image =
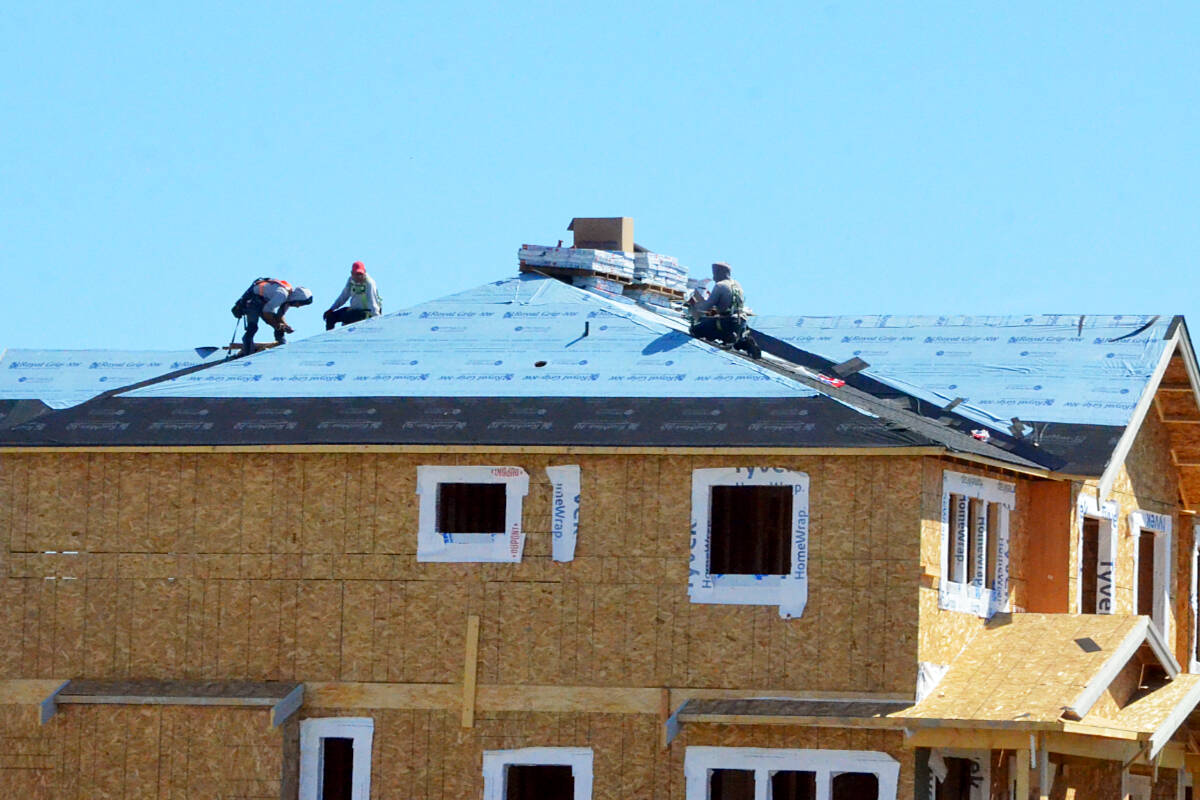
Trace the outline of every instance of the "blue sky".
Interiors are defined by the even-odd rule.
[[[520,243],[555,243],[573,216],[632,215],[639,243],[679,258],[700,274],[713,259],[729,261],[758,313],[1185,313],[1200,332],[1194,264],[1200,245],[1200,13],[1196,4],[954,3],[561,4],[243,3],[150,4],[9,3],[0,14],[0,277],[8,303],[0,322],[0,347],[177,348],[226,342],[234,323],[228,308],[254,276],[269,274],[311,287],[318,303],[287,315],[300,336],[320,331],[320,310],[340,289],[352,260],[366,261],[390,311],[515,273]]]

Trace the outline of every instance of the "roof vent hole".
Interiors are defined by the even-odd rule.
[[[543,360],[539,360],[534,363],[535,367],[539,368],[543,367],[547,365],[547,361]]]

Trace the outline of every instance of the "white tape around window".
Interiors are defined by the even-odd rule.
[[[522,499],[528,492],[528,475],[521,467],[453,466],[418,466],[417,493],[419,497],[419,516],[417,561],[425,562],[521,562],[525,536],[522,524]],[[506,486],[505,532],[456,533],[442,533],[437,530],[438,485],[444,483],[500,483]]]
[[[546,472],[553,488],[551,516],[552,554],[554,561],[565,562],[574,560],[577,537],[581,493],[580,486],[580,467],[576,465],[548,466]]]
[[[809,479],[805,473],[776,468],[743,467],[693,470],[691,553],[688,588],[692,603],[778,605],[782,618],[793,618],[802,616],[807,600],[807,550],[809,533],[808,500]],[[710,572],[710,495],[713,486],[791,486],[793,491],[792,534],[791,538],[792,564],[788,575],[715,575]]]

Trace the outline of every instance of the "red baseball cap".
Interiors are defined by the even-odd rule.
[[[351,270],[352,274],[365,274],[366,272],[365,266],[362,261],[357,261],[353,263]]]

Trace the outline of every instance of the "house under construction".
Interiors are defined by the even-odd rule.
[[[159,353],[5,351],[0,361],[0,784],[6,797],[592,800],[799,800],[1189,798],[1200,763],[1197,506],[1200,501],[1200,373],[1183,318],[1167,316],[752,317],[760,361],[691,337],[678,308],[687,275],[673,261],[633,244],[631,220],[575,220],[576,248],[522,247],[518,275],[236,360],[219,351]]]

